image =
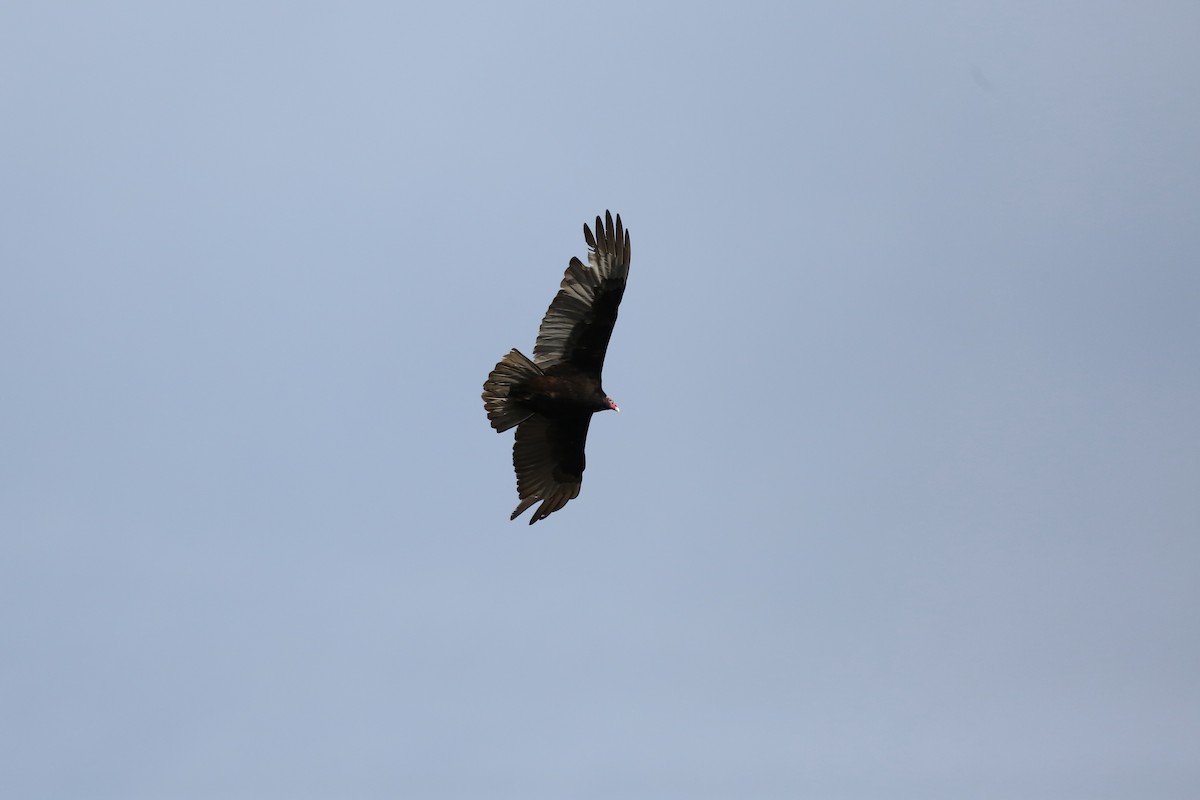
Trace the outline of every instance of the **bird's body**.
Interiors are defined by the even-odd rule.
[[[556,372],[532,377],[523,386],[522,403],[533,412],[548,415],[558,413],[602,411],[609,408],[605,395],[598,382],[582,375],[566,374],[561,370]]]
[[[517,426],[513,459],[521,501],[511,519],[541,501],[529,524],[545,518],[578,495],[585,466],[584,447],[592,413],[619,407],[602,389],[601,374],[605,355],[627,280],[631,242],[618,214],[615,224],[610,212],[603,221],[597,216],[595,236],[585,224],[585,240],[589,246],[588,265],[572,257],[557,294],[542,321],[531,361],[515,348],[496,365],[485,383],[482,397],[492,426],[500,433]]]

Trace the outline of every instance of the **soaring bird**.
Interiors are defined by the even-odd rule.
[[[514,519],[540,501],[530,520],[530,525],[545,518],[579,495],[585,464],[585,443],[592,415],[599,411],[620,409],[602,387],[601,374],[606,352],[626,285],[630,262],[630,236],[619,218],[606,211],[603,222],[597,215],[594,234],[585,222],[583,230],[588,249],[588,265],[572,256],[559,289],[542,320],[531,360],[514,348],[494,367],[484,384],[482,396],[491,426],[500,433],[516,426],[513,460],[520,501],[510,518]]]

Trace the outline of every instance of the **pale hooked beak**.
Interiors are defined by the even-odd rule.
[[[610,408],[615,411],[619,413],[621,411],[615,401],[608,397],[608,403]]]

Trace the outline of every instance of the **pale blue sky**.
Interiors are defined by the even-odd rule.
[[[0,21],[0,796],[22,798],[1184,798],[1200,792],[1200,64],[1200,5],[1185,3],[515,4],[69,3],[6,3]],[[610,207],[632,230],[633,269],[604,378],[623,410],[594,420],[582,497],[537,527],[507,521],[516,499],[508,436],[491,432],[479,396],[483,377],[511,346],[528,351],[570,256],[584,254],[581,224]]]

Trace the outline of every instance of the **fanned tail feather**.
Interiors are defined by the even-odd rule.
[[[509,430],[530,417],[533,413],[509,398],[512,389],[534,377],[543,374],[542,370],[518,350],[513,349],[497,364],[484,383],[482,396],[490,423],[497,432]]]

